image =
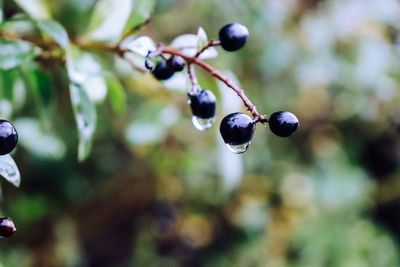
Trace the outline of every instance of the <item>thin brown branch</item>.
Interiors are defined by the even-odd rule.
[[[20,34],[9,31],[0,31],[0,38],[12,41],[13,40],[20,40],[29,42],[39,47],[47,49],[54,49],[54,47],[58,47],[58,45],[53,41],[46,41],[41,38],[36,37],[38,36],[26,35],[20,35]]]
[[[125,52],[122,50],[118,47],[111,46],[107,44],[101,43],[93,43],[81,42],[80,40],[76,40],[74,44],[80,48],[83,49],[89,50],[93,50],[105,52],[115,52],[120,53]]]
[[[198,82],[197,78],[195,74],[195,71],[193,63],[189,63],[188,66],[188,72],[190,80],[192,84],[192,88],[189,93],[190,95],[190,93],[195,91],[200,90],[200,86]]]
[[[188,56],[172,48],[166,47],[161,51],[164,53],[183,57],[187,61],[189,65],[195,64],[199,66],[208,72],[213,76],[221,81],[233,90],[242,100],[247,109],[253,116],[255,122],[259,122],[264,123],[268,122],[268,118],[262,115],[257,112],[256,107],[247,97],[244,92],[244,90],[235,85],[233,82],[211,66],[203,61],[202,61],[195,57]]]
[[[221,42],[218,40],[210,40],[205,46],[196,53],[195,57],[197,58],[206,50],[211,47],[215,46],[220,45]]]
[[[163,55],[163,53],[173,55],[180,56],[186,60],[188,64],[188,71],[194,89],[200,88],[194,70],[194,64],[198,65],[210,74],[225,84],[235,92],[242,100],[247,109],[252,115],[255,123],[259,122],[264,123],[268,122],[268,118],[258,113],[255,106],[247,97],[242,89],[236,85],[229,79],[211,66],[203,61],[198,59],[198,56],[202,54],[205,50],[212,46],[219,45],[221,41],[214,40],[210,40],[207,45],[198,51],[195,56],[188,56],[182,53],[175,48],[165,47],[161,43],[156,51],[152,52],[151,56]],[[117,53],[120,57],[128,61],[134,69],[143,72],[145,72],[140,68],[125,55],[128,51],[122,49],[118,46],[114,46],[105,44],[87,43],[80,41],[76,41],[75,44],[81,48],[86,49]],[[42,47],[46,47],[46,45],[42,44],[40,40],[35,40],[21,36],[17,36],[4,32],[0,32],[0,38],[26,40]],[[148,22],[143,23],[147,24]]]

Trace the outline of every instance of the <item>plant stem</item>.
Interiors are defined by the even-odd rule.
[[[160,45],[157,50],[151,53],[154,56],[166,54],[180,56],[185,59],[188,65],[188,71],[194,90],[199,89],[200,87],[197,80],[194,69],[194,63],[205,70],[211,75],[221,81],[234,91],[242,100],[248,111],[252,114],[255,123],[259,122],[265,124],[269,119],[257,112],[256,107],[247,97],[242,89],[233,83],[233,82],[210,65],[199,59],[198,58],[204,51],[213,46],[220,45],[220,41],[216,40],[211,40],[193,56],[188,56],[177,50],[178,48],[165,47],[164,45]],[[122,58],[128,61],[132,66],[134,68],[143,72],[144,71],[139,68],[130,60],[124,54],[130,52],[120,48],[119,45],[115,45],[111,46],[106,44],[93,44],[81,41],[75,41],[74,44],[82,49],[86,49],[107,52],[113,52],[118,54]],[[0,30],[0,38],[11,39],[11,40],[16,39],[27,40],[37,45],[45,50],[49,44],[48,43],[44,43],[40,40],[33,39],[22,36],[16,36],[11,33],[1,32]],[[61,56],[60,59],[63,63],[63,59]],[[142,23],[145,25],[148,21]],[[53,45],[52,41],[49,45]]]
[[[192,63],[188,63],[188,71],[189,77],[191,81],[192,85],[192,89],[188,92],[189,95],[199,90],[201,90],[201,88],[198,82],[195,72],[194,65]]]
[[[213,46],[221,45],[219,44],[222,43],[218,40],[210,40],[205,46],[196,53],[195,57],[198,58],[204,51]]]
[[[244,92],[244,90],[235,85],[232,81],[208,64],[200,60],[195,56],[194,57],[188,56],[172,48],[164,47],[160,52],[172,55],[180,56],[188,62],[188,66],[195,64],[199,66],[208,72],[213,76],[221,81],[233,90],[242,100],[247,109],[252,115],[255,123],[259,122],[264,123],[268,122],[268,118],[262,115],[257,112],[256,107],[247,97]]]

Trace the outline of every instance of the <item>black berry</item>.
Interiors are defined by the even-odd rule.
[[[180,56],[171,56],[167,61],[167,66],[171,69],[178,72],[183,70],[185,66],[185,60]]]
[[[269,119],[269,126],[271,131],[276,135],[282,137],[287,137],[291,135],[297,130],[299,126],[299,122],[296,116],[293,114],[289,112],[285,111],[279,111],[272,114]]]
[[[238,50],[243,47],[246,43],[249,33],[248,29],[243,25],[238,23],[233,23],[226,25],[220,29],[219,33],[219,37],[221,44],[222,48],[227,51],[234,51]]]
[[[9,122],[5,120],[0,120],[0,155],[4,155],[9,153],[14,149],[17,144],[18,140],[18,135],[13,125]]]
[[[170,69],[167,65],[166,61],[158,62],[152,73],[156,79],[161,80],[166,80],[170,78],[174,73],[174,70]]]
[[[220,132],[224,141],[227,145],[231,145],[236,146],[245,144],[250,142],[252,138],[255,128],[255,124],[251,118],[247,115],[243,113],[236,112],[228,115],[221,121],[220,128]]]
[[[193,115],[199,118],[206,119],[211,118],[215,116],[216,104],[216,98],[212,91],[205,89],[207,90],[202,90],[189,95],[190,99],[190,104],[192,111]]]
[[[11,218],[7,217],[3,217],[1,218],[0,219],[0,237],[9,237],[13,235],[16,230],[16,228]]]

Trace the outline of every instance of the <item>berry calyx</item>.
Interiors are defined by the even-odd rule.
[[[182,71],[184,69],[185,65],[185,59],[180,56],[171,56],[166,62],[168,67],[173,70],[177,72]]]
[[[16,228],[11,218],[7,217],[4,217],[0,218],[0,237],[4,237],[6,238],[12,236],[16,230]]]
[[[193,115],[199,118],[205,119],[214,117],[215,116],[216,104],[216,98],[213,92],[209,90],[205,89],[205,90],[196,91],[195,93],[189,94],[190,101],[190,105],[192,110]]]
[[[248,28],[243,25],[238,23],[232,23],[227,25],[226,25],[220,29],[219,34],[219,39],[221,43],[222,48],[227,51],[234,51],[238,50],[246,44],[249,34]]]
[[[170,69],[167,65],[166,61],[162,61],[158,63],[152,72],[152,73],[155,78],[159,80],[166,80],[170,78],[174,74],[174,70]]]
[[[298,129],[299,125],[299,121],[295,115],[289,112],[285,111],[279,111],[272,114],[269,119],[269,126],[271,131],[276,135],[282,137],[286,137],[290,136]]]
[[[231,151],[235,153],[241,153],[245,152],[248,148],[251,142],[252,137],[255,129],[255,124],[252,119],[252,118],[243,113],[237,112],[228,115],[221,121],[220,128],[220,132],[223,139],[226,144]]]
[[[11,123],[6,120],[0,120],[0,155],[4,155],[9,153],[16,147],[18,140],[18,135],[15,128],[14,127]]]

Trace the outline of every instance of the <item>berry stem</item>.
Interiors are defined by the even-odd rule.
[[[268,118],[262,115],[257,112],[256,107],[247,97],[244,92],[244,90],[235,85],[232,81],[208,64],[201,60],[199,60],[195,55],[194,57],[188,56],[172,48],[164,47],[160,52],[172,55],[180,56],[188,62],[188,66],[195,64],[199,66],[208,72],[213,76],[224,83],[234,91],[235,91],[237,95],[241,98],[248,111],[252,114],[255,123],[259,122],[264,123],[268,122]],[[189,72],[190,74],[190,69]]]
[[[192,84],[192,88],[189,92],[189,94],[198,90],[200,90],[200,86],[197,79],[195,72],[194,65],[192,63],[188,63],[188,73]]]
[[[140,73],[145,73],[148,72],[144,70],[135,64],[135,62],[134,62],[127,56],[125,52],[123,53],[118,53],[120,57],[131,65],[131,67],[137,71],[142,72]]]
[[[221,44],[222,43],[218,40],[210,40],[207,44],[196,53],[195,57],[198,58],[204,51],[213,46],[216,46]]]

